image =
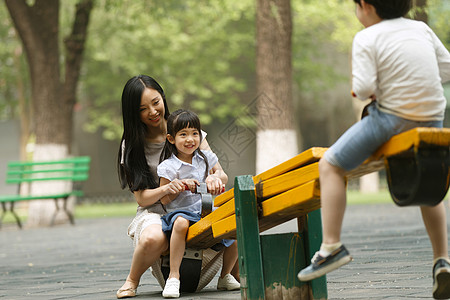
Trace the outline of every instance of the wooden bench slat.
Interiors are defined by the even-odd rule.
[[[391,139],[382,146],[373,154],[369,160],[376,160],[401,153],[401,152],[409,150],[412,147],[418,147],[422,145],[450,146],[450,128],[428,128],[418,127],[420,128],[415,128],[392,137]]]
[[[187,235],[186,241],[188,246],[190,247],[198,243],[206,237],[211,237],[212,235],[211,224],[219,220],[234,214],[235,210],[234,199],[232,199],[216,209],[196,223],[190,226]]]
[[[277,176],[298,168],[318,161],[323,155],[327,149],[322,147],[313,147],[306,150],[292,158],[262,173],[253,177],[254,184],[260,183],[259,182],[268,180]],[[230,190],[223,194],[215,198],[214,203],[216,207],[220,206],[227,201],[234,197],[234,189],[230,189]]]
[[[289,172],[270,179],[260,183],[256,184],[256,190],[258,198],[267,198],[284,192],[288,190],[299,186],[309,181],[320,178],[319,177],[318,161],[314,163]]]
[[[312,180],[302,185],[283,193],[266,200],[262,202],[262,213],[259,222],[260,232],[262,232],[299,216],[320,208],[320,192],[318,180]],[[235,215],[233,215],[221,220],[216,221],[211,225],[214,238],[230,238],[235,237],[236,231],[236,226]]]

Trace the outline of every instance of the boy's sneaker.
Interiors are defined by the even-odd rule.
[[[298,277],[300,281],[308,281],[322,276],[352,261],[352,258],[346,248],[342,245],[327,256],[323,258],[317,251],[311,261],[310,265],[302,270],[298,273]]]
[[[166,282],[162,295],[165,298],[179,298],[180,295],[179,291],[180,287],[180,280],[176,278],[171,278],[166,281]]]
[[[231,274],[227,274],[222,278],[219,277],[217,287],[218,290],[227,290],[229,291],[236,290],[240,289],[240,284]]]
[[[450,298],[450,266],[449,262],[445,259],[442,258],[437,260],[433,267],[433,298],[438,299],[446,299]]]

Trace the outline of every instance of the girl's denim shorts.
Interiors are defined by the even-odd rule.
[[[356,123],[351,127],[325,152],[324,157],[329,163],[348,171],[352,170],[364,162],[368,158],[382,145],[389,140],[392,136],[416,127],[437,127],[442,128],[444,121],[415,121],[409,120],[387,113],[380,111],[376,105],[369,106],[369,115],[365,117],[360,121]]]

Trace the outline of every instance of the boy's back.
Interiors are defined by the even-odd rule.
[[[353,89],[357,96],[362,99],[368,98],[375,93],[380,110],[408,119],[417,121],[434,120],[443,120],[446,101],[443,94],[442,82],[450,80],[450,58],[448,52],[430,28],[423,22],[402,18],[397,18],[389,20],[384,20],[359,32],[355,37],[353,47]]]

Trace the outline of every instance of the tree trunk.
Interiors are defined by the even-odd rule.
[[[294,128],[293,115],[291,46],[292,26],[292,21],[290,0],[257,0],[256,20],[257,42],[256,68],[258,97],[256,103],[258,117],[256,167],[256,172],[260,173],[298,154],[297,133]]]
[[[33,5],[28,5],[26,0],[4,0],[8,9],[15,27],[23,43],[30,71],[34,131],[36,135],[36,144],[33,156],[34,161],[66,158],[69,154],[72,128],[73,112],[76,96],[76,90],[90,15],[93,0],[84,0],[77,4],[76,14],[71,35],[65,40],[66,50],[65,80],[63,82],[60,69],[59,30],[59,0],[36,0]],[[29,226],[48,225],[55,210],[53,201],[32,201],[29,207],[28,222]],[[32,184],[31,191],[36,194],[51,190],[55,192],[70,188],[57,183],[50,186],[46,184]]]
[[[415,0],[414,3],[414,5],[416,9],[416,13],[414,17],[415,20],[424,21],[422,22],[428,23],[428,15],[426,11],[427,4],[427,0]]]

